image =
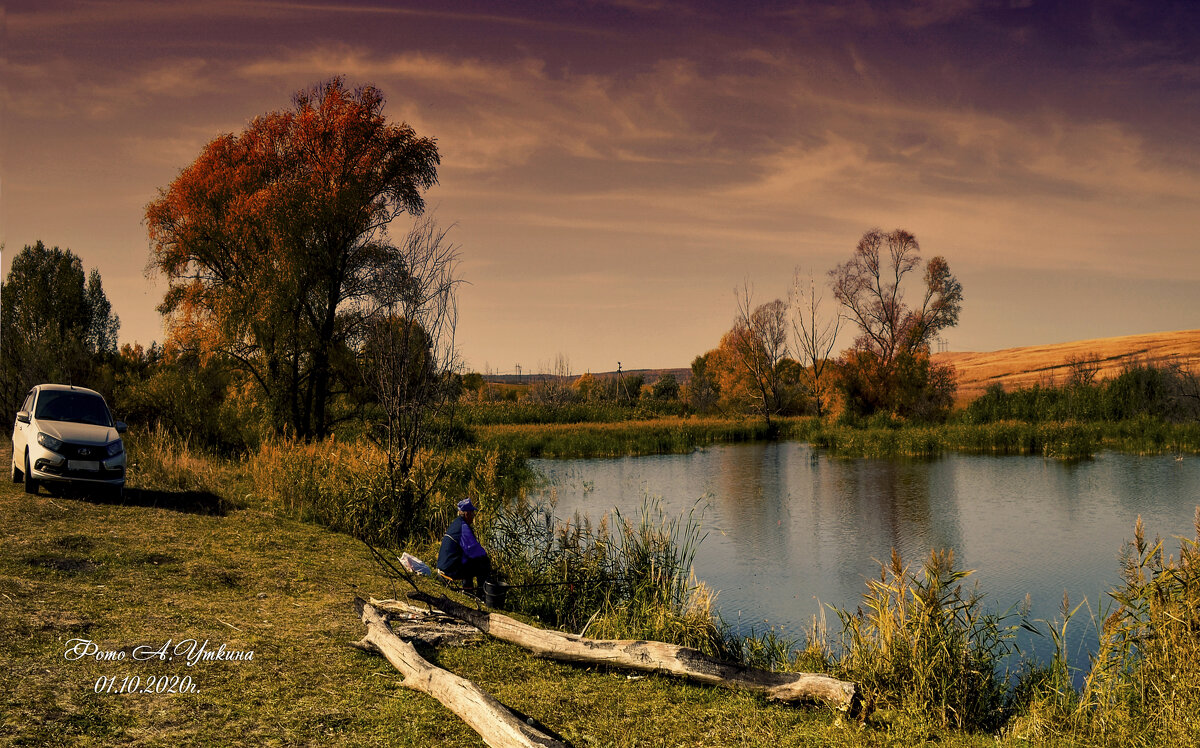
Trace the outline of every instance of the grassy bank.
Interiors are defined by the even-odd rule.
[[[359,477],[376,458],[359,444],[277,444],[239,461],[214,460],[159,432],[131,438],[131,487],[120,504],[86,496],[26,496],[15,483],[0,488],[0,509],[6,519],[0,569],[0,659],[14,675],[4,696],[1,742],[16,745],[113,745],[237,744],[483,745],[461,722],[429,697],[406,691],[389,665],[345,645],[363,634],[349,601],[355,596],[388,597],[399,589],[352,536],[387,516],[355,513],[361,501]],[[1167,745],[1200,741],[1191,716],[1200,707],[1195,632],[1200,626],[1200,558],[1195,541],[1184,540],[1178,559],[1138,530],[1124,557],[1124,583],[1106,612],[1096,666],[1077,691],[1062,656],[1049,663],[1027,663],[1013,682],[1000,667],[1019,621],[985,613],[949,555],[934,555],[913,570],[894,559],[866,589],[859,609],[837,611],[842,630],[813,630],[805,640],[733,637],[711,618],[711,598],[687,576],[698,528],[682,519],[615,516],[594,526],[557,522],[520,502],[499,507],[507,468],[484,459],[444,456],[438,471],[498,492],[487,540],[511,580],[539,582],[554,574],[579,585],[550,587],[524,600],[515,590],[510,605],[540,616],[535,622],[599,636],[649,637],[685,643],[756,666],[830,673],[859,683],[874,710],[864,724],[846,723],[824,709],[777,706],[755,697],[653,676],[544,662],[494,640],[423,652],[431,661],[481,684],[505,703],[548,725],[576,745],[909,745],[932,741],[947,745]],[[132,661],[136,647],[160,648],[168,640],[201,642],[254,656],[232,662]],[[95,693],[100,678],[188,679],[197,690],[183,693]],[[71,642],[83,638],[124,657],[117,661],[68,660]],[[435,536],[407,546],[429,561],[436,550]],[[599,588],[581,584],[594,576],[622,580]]]
[[[483,745],[479,737],[431,698],[402,688],[398,675],[382,660],[346,646],[364,633],[349,602],[356,595],[390,596],[393,589],[362,544],[345,535],[253,508],[231,508],[233,496],[215,503],[206,490],[133,487],[122,505],[82,496],[26,496],[16,484],[0,488],[0,511],[6,519],[0,554],[0,659],[11,676],[3,695],[0,743],[31,746],[86,745]],[[505,703],[552,727],[576,746],[676,746],[909,745],[930,735],[928,727],[880,718],[864,726],[843,723],[827,711],[773,705],[759,698],[655,676],[629,678],[625,672],[550,663],[505,644],[484,640],[471,645],[423,652],[432,662],[479,683]],[[251,660],[201,663],[189,668],[183,660],[133,662],[134,647],[159,647],[167,641],[194,640],[254,655]],[[130,694],[94,693],[99,677],[191,677],[196,693]],[[67,660],[64,654],[71,639],[93,640],[101,649],[125,653],[125,661]],[[221,485],[246,487],[243,464],[209,466]],[[994,745],[991,737],[941,733],[946,745]]]
[[[823,424],[812,418],[780,418],[769,429],[762,419],[689,417],[623,421],[611,423],[538,424],[507,424],[474,426],[478,446],[524,456],[564,459],[686,453],[708,445],[780,439],[801,439],[841,457],[933,457],[950,452],[976,454],[1029,455],[1058,459],[1079,459],[1107,450],[1143,455],[1162,454],[1200,454],[1200,422],[1175,423],[1146,417],[1117,422],[1039,422],[1005,421],[979,424],[953,423],[934,425],[890,423],[860,426]]]

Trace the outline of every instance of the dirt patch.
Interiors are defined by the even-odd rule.
[[[244,582],[244,574],[236,569],[224,567],[217,567],[201,563],[189,564],[186,571],[189,577],[198,583],[213,587],[237,588]]]
[[[69,614],[47,614],[40,623],[39,628],[44,631],[55,631],[69,633],[85,633],[89,631],[95,626],[95,622],[77,617]]]
[[[86,558],[59,556],[51,554],[42,554],[25,559],[29,566],[67,573],[84,573],[92,571],[97,568],[98,564]]]

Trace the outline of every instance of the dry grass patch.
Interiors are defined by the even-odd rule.
[[[981,396],[989,385],[1000,384],[1008,391],[1038,385],[1062,385],[1071,376],[1071,360],[1097,359],[1097,379],[1115,378],[1130,363],[1165,365],[1176,363],[1186,366],[1200,364],[1200,330],[1189,330],[1076,341],[1064,343],[1014,348],[991,352],[951,352],[935,354],[933,358],[936,363],[953,365],[957,373],[959,405]]]

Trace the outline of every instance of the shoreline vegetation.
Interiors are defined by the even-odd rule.
[[[987,423],[907,424],[885,421],[880,425],[854,426],[824,423],[812,417],[777,417],[769,427],[760,419],[744,417],[693,417],[677,416],[607,423],[545,424],[492,424],[475,427],[477,443],[485,448],[507,451],[526,457],[560,459],[638,456],[687,453],[697,448],[718,444],[774,440],[801,440],[838,457],[929,458],[952,452],[974,454],[1029,455],[1060,459],[1082,459],[1106,450],[1141,455],[1200,455],[1200,423],[1174,423],[1152,418],[1139,418],[1116,422],[1053,421],[1038,423],[1010,420]]]
[[[690,574],[702,531],[692,517],[668,517],[650,503],[637,515],[563,519],[530,498],[537,479],[526,459],[685,453],[708,445],[790,439],[837,456],[929,459],[952,451],[1076,460],[1107,450],[1179,456],[1200,454],[1200,423],[1144,410],[1102,412],[1082,406],[1088,390],[1050,389],[1032,394],[993,392],[939,424],[920,424],[877,415],[869,420],[695,415],[680,403],[549,405],[521,402],[465,404],[454,421],[437,424],[438,448],[425,450],[409,471],[416,513],[403,515],[392,500],[385,450],[352,431],[320,440],[268,438],[240,454],[219,454],[161,427],[130,430],[129,490],[120,506],[86,496],[26,497],[14,485],[1,494],[14,539],[0,555],[0,589],[13,604],[2,618],[5,654],[25,680],[8,696],[6,729],[26,744],[163,744],[181,736],[216,739],[232,730],[261,737],[264,718],[276,727],[271,739],[367,745],[393,738],[401,745],[472,741],[454,716],[379,677],[377,662],[345,649],[358,623],[347,601],[360,589],[393,597],[407,585],[373,560],[365,545],[432,560],[455,498],[471,494],[485,507],[479,529],[503,577],[514,585],[505,608],[530,623],[599,638],[655,639],[756,668],[825,673],[860,684],[869,713],[863,722],[847,722],[826,709],[783,708],[746,694],[719,693],[657,675],[632,683],[622,673],[533,661],[500,642],[437,650],[434,658],[581,745],[618,745],[624,735],[663,745],[718,744],[734,730],[744,745],[908,745],[933,739],[948,745],[1155,745],[1200,743],[1193,716],[1200,707],[1200,522],[1176,552],[1146,538],[1139,523],[1121,557],[1123,581],[1093,620],[1082,622],[1068,600],[1052,622],[988,611],[947,548],[915,563],[894,556],[867,585],[856,608],[837,608],[798,639],[769,632],[738,635],[715,612],[714,593]],[[250,667],[205,670],[204,694],[132,701],[94,693],[91,682],[114,675],[97,662],[69,671],[43,666],[61,658],[65,640],[85,638],[111,649],[150,641],[162,631],[254,654],[254,663],[270,662],[271,679]],[[1087,673],[1073,670],[1064,651],[1068,626],[1097,631],[1096,654]],[[1034,630],[1055,645],[1050,662],[1028,661],[1016,650],[1017,629]],[[292,668],[279,653],[293,649],[324,664]],[[194,710],[222,716],[221,727],[195,725]],[[186,676],[166,666],[142,674]],[[310,682],[323,682],[323,697],[308,694]]]
[[[863,725],[847,729],[825,710],[804,711],[789,728],[821,743],[898,745],[932,734],[949,744],[1052,742],[1077,745],[1186,743],[1199,737],[1189,715],[1200,706],[1200,673],[1182,673],[1200,660],[1200,649],[1189,632],[1200,626],[1200,558],[1195,541],[1184,540],[1177,559],[1157,541],[1146,541],[1139,525],[1123,555],[1124,586],[1115,591],[1101,621],[1080,622],[1067,602],[1054,621],[1028,621],[1018,613],[988,612],[965,582],[971,573],[954,566],[953,552],[937,552],[916,565],[894,557],[868,585],[856,610],[831,608],[837,624],[815,624],[802,638],[788,639],[771,632],[738,636],[715,614],[713,592],[689,575],[701,530],[690,517],[666,517],[651,504],[635,516],[557,519],[551,507],[525,499],[534,479],[518,446],[525,434],[550,434],[537,444],[540,456],[630,454],[649,445],[686,451],[700,445],[768,438],[805,438],[838,454],[929,457],[952,449],[1072,459],[1097,449],[1135,447],[1141,453],[1196,453],[1196,426],[1145,420],[1113,424],[1023,423],[837,426],[806,418],[778,419],[769,433],[754,419],[659,417],[605,423],[563,424],[487,424],[457,447],[429,454],[413,471],[417,483],[431,486],[414,538],[405,541],[387,507],[382,453],[364,440],[274,441],[238,461],[209,456],[162,429],[131,436],[130,452],[139,456],[130,472],[134,500],[153,491],[218,497],[218,518],[249,515],[315,525],[388,549],[432,559],[453,496],[468,491],[489,508],[481,531],[505,577],[513,584],[544,585],[510,590],[507,608],[541,625],[601,638],[646,638],[684,645],[733,662],[780,671],[823,672],[861,684],[871,713]],[[1066,663],[1065,630],[1077,624],[1098,630],[1098,655],[1083,679]],[[1016,654],[1016,629],[1034,628],[1057,647],[1050,662],[1029,662]],[[740,709],[770,722],[778,708],[738,695]],[[686,686],[655,677],[651,702]],[[746,744],[775,744],[780,734],[749,730]],[[682,726],[665,744],[705,742]],[[496,658],[494,643],[464,657]],[[706,707],[693,713],[697,721],[712,718]],[[383,587],[393,592],[404,584],[388,578]],[[514,666],[515,654],[504,653],[504,664]],[[258,551],[240,549],[251,560]]]

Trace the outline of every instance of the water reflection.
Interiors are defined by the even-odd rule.
[[[1065,590],[1075,602],[1087,597],[1094,610],[1118,579],[1118,556],[1140,513],[1150,534],[1191,536],[1193,513],[1200,500],[1200,460],[1105,454],[1076,464],[1029,457],[989,457],[954,455],[930,461],[853,460],[831,459],[800,443],[726,445],[683,455],[603,460],[533,461],[556,484],[560,517],[579,511],[595,518],[614,508],[635,515],[647,496],[658,497],[668,515],[686,513],[700,500],[705,538],[696,559],[696,574],[719,592],[718,606],[726,620],[745,629],[775,626],[797,634],[825,604],[856,608],[868,579],[878,576],[880,565],[896,547],[906,562],[917,564],[933,549],[953,548],[961,568],[970,568],[993,609],[1000,612],[1032,597],[1034,618],[1054,618]]]

